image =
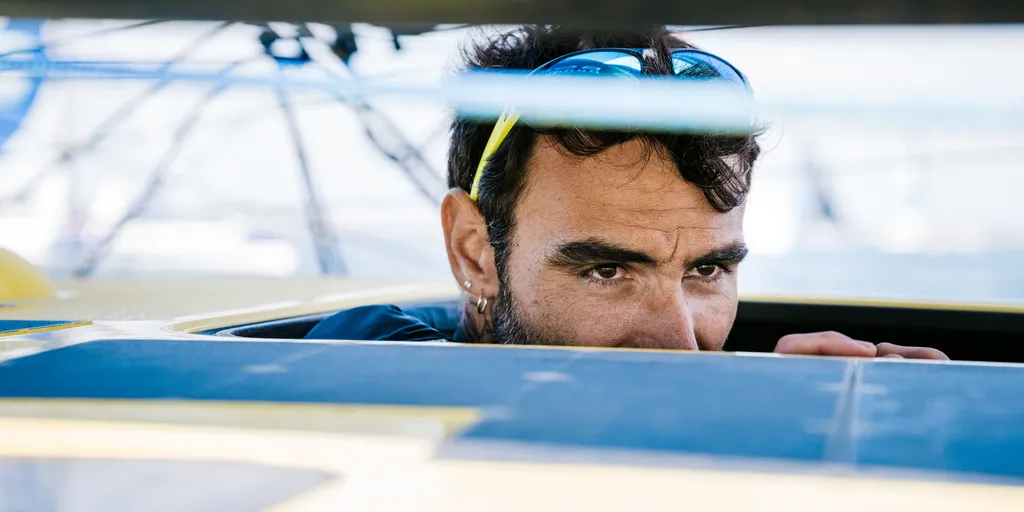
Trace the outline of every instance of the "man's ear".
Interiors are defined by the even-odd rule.
[[[476,204],[465,191],[459,188],[454,188],[447,193],[441,205],[441,217],[449,263],[454,277],[465,290],[465,283],[469,281],[470,287],[466,290],[471,294],[492,299],[497,295],[498,283],[493,247],[488,243],[486,224]]]

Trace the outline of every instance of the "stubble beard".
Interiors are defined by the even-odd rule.
[[[529,323],[519,309],[519,305],[506,279],[507,273],[499,269],[499,287],[492,311],[492,338],[495,344],[518,345],[566,345],[566,343],[544,333],[542,329]]]

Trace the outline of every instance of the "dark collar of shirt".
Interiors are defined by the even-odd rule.
[[[402,309],[394,305],[370,305],[341,311],[321,321],[306,335],[304,339],[363,340],[399,341],[452,341],[458,324],[458,309],[450,306],[425,306]]]

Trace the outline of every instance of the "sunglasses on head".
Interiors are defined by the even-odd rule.
[[[550,61],[533,70],[530,74],[617,77],[629,78],[638,80],[646,75],[650,76],[644,54],[648,50],[640,49],[609,48],[585,50],[568,54]],[[672,76],[680,79],[693,80],[720,80],[744,86],[749,90],[749,84],[741,72],[722,58],[707,52],[695,49],[677,49],[670,52]],[[487,163],[519,119],[519,113],[510,107],[501,114],[486,144],[473,180],[470,195],[473,201],[478,200],[480,180]]]

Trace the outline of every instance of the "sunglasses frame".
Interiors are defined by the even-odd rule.
[[[542,74],[553,66],[566,60],[588,54],[595,53],[618,52],[637,58],[641,65],[640,72],[642,76],[678,76],[673,68],[672,75],[648,75],[644,72],[648,64],[644,54],[648,49],[624,48],[600,48],[576,51],[551,60],[534,69],[529,75]],[[743,85],[750,86],[744,74],[736,67],[724,59],[709,52],[693,48],[679,48],[670,50],[670,56],[683,55],[694,55],[716,64],[720,64],[735,74]],[[728,80],[730,78],[720,77]]]
[[[519,119],[519,113],[509,106],[499,117],[486,144],[475,173],[470,192],[470,197],[474,202],[478,201],[480,184],[484,170],[489,159],[495,152]],[[600,53],[617,52],[637,58],[640,64],[639,75],[633,77],[638,79],[644,76],[680,76],[675,71],[673,61],[673,71],[671,75],[661,74],[655,74],[649,75],[645,72],[647,68],[647,61],[644,54],[649,49],[623,48],[597,48],[573,52],[553,59],[532,70],[528,75],[542,74],[559,63],[580,56],[593,53]],[[745,76],[740,70],[724,59],[709,52],[693,48],[681,48],[671,50],[670,55],[673,59],[677,55],[692,55],[699,56],[701,60],[708,62],[720,73],[719,65],[735,74],[744,87],[750,90],[750,86]],[[730,77],[708,77],[724,79],[731,82],[736,82]]]

